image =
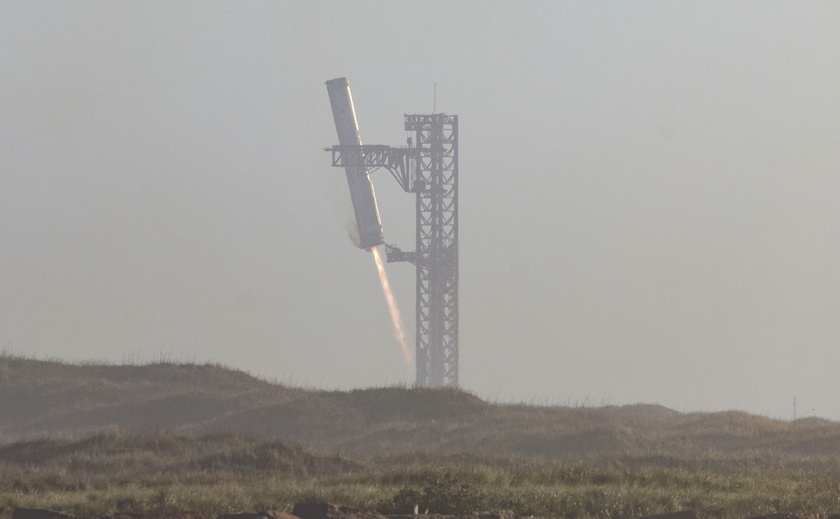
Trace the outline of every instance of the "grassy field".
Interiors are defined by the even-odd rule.
[[[415,505],[439,513],[510,508],[520,515],[575,519],[629,517],[693,508],[704,518],[735,519],[778,512],[817,514],[840,512],[840,423],[813,418],[785,422],[739,412],[681,413],[652,404],[594,407],[541,406],[491,403],[462,390],[395,387],[342,392],[301,389],[268,382],[222,366],[162,363],[143,366],[73,365],[0,355],[0,517],[9,517],[15,507],[54,508],[86,516],[126,510],[134,512],[193,510],[212,518],[222,513],[270,508],[289,512],[295,502],[314,499],[385,512],[409,512]]]
[[[87,516],[118,511],[147,512],[194,510],[212,518],[222,513],[268,509],[290,511],[295,502],[315,499],[384,512],[410,512],[415,503],[432,512],[449,513],[476,510],[511,509],[518,514],[572,519],[628,517],[693,508],[703,517],[738,518],[778,512],[803,513],[830,513],[840,511],[840,473],[823,471],[827,461],[810,459],[770,460],[712,455],[688,459],[599,458],[574,463],[504,456],[407,454],[365,458],[317,454],[284,442],[231,435],[193,437],[163,432],[139,434],[108,432],[80,440],[42,440],[14,443],[0,449],[0,514],[8,518],[15,507],[53,508]]]

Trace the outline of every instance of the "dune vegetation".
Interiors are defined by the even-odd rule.
[[[222,366],[163,363],[145,366],[74,365],[6,356],[0,357],[0,517],[10,517],[15,507],[51,508],[87,516],[118,512],[198,511],[211,518],[223,513],[267,509],[290,511],[295,502],[321,500],[388,513],[408,513],[416,506],[437,514],[510,508],[518,515],[569,519],[632,517],[692,508],[702,517],[732,519],[779,512],[810,514],[840,513],[840,424],[823,420],[780,421],[738,412],[683,414],[654,405],[590,407],[528,406],[486,402],[464,391],[395,387],[344,392],[309,390],[271,383]]]

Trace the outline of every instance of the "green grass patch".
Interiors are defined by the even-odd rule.
[[[440,455],[422,454],[368,458],[318,454],[284,442],[231,435],[193,437],[168,433],[132,434],[113,432],[78,440],[39,440],[12,444],[0,449],[0,516],[10,517],[15,507],[53,508],[85,516],[121,512],[197,511],[210,518],[224,513],[272,509],[290,512],[295,502],[318,500],[393,513],[410,513],[415,505],[434,513],[459,513],[478,510],[512,509],[517,515],[572,519],[601,519],[638,516],[692,508],[703,518],[733,519],[779,512],[807,514],[836,513],[840,508],[840,476],[824,472],[820,463],[809,465],[807,460],[771,461],[762,466],[761,461],[712,455],[690,459],[656,458],[599,458],[586,461],[564,462],[530,458],[466,454]]]

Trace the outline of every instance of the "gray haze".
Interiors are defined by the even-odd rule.
[[[837,374],[840,369],[840,37],[840,2],[373,2],[0,2],[0,340],[7,351],[46,358],[143,362],[163,359],[222,363],[285,382],[332,389],[414,382],[394,338],[371,254],[356,249],[346,235],[349,206],[346,182],[322,148],[337,143],[324,80],[349,76],[365,143],[402,145],[404,113],[431,113],[436,82],[438,111],[460,114],[461,379],[463,387],[489,399],[597,405],[654,402],[683,411],[736,409],[790,419],[795,396],[799,413],[840,419]],[[384,170],[374,176],[387,242],[413,249],[413,201]],[[414,271],[407,263],[387,269],[413,340]]]

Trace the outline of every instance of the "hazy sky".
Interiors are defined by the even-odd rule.
[[[542,403],[599,404],[657,403],[682,411],[742,410],[782,418],[812,414],[840,420],[840,42],[840,2],[820,2],[520,2],[450,1],[272,2],[49,2],[5,0],[0,5],[0,340],[8,352],[70,360],[219,362],[287,383],[341,389],[414,382],[392,333],[372,256],[355,248],[345,232],[350,209],[346,181],[322,149],[337,142],[324,81],[349,77],[364,141],[373,144],[404,145],[403,113],[432,113],[435,82],[438,111],[460,115],[461,386],[487,399]],[[384,170],[373,174],[387,242],[413,249],[414,202]],[[413,342],[414,270],[409,263],[387,266]]]

